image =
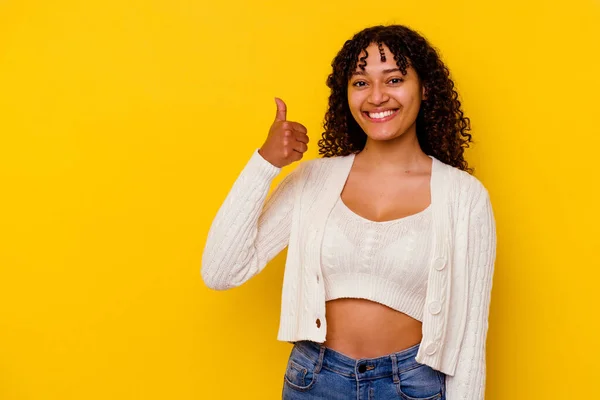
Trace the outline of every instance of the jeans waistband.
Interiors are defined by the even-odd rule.
[[[327,347],[322,344],[311,341],[299,341],[295,343],[295,348],[318,365],[343,375],[363,377],[367,379],[379,376],[391,374],[395,375],[414,368],[420,365],[415,359],[420,346],[420,343],[399,352],[392,353],[381,357],[355,359]]]

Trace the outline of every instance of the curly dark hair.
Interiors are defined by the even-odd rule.
[[[409,65],[413,67],[425,89],[427,99],[422,101],[416,124],[418,141],[421,148],[427,155],[431,155],[443,162],[472,174],[475,170],[469,167],[463,156],[464,151],[472,140],[470,132],[470,119],[464,116],[455,86],[448,69],[441,60],[437,52],[422,35],[407,27],[400,25],[381,25],[367,28],[355,34],[352,39],[347,41],[332,62],[333,71],[328,77],[326,83],[331,90],[324,122],[324,131],[319,142],[319,154],[325,157],[343,156],[360,152],[366,144],[367,136],[351,114],[348,103],[348,82],[357,66],[364,70],[367,58],[363,56],[358,64],[358,57],[371,43],[385,44],[393,55],[397,65],[404,76]]]

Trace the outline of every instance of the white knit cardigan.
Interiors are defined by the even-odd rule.
[[[324,343],[326,335],[325,296],[320,264],[320,254],[325,222],[344,186],[354,159],[354,155],[302,161],[295,170],[284,178],[267,200],[272,181],[281,172],[255,151],[234,184],[212,223],[202,258],[201,275],[207,286],[216,290],[228,289],[242,284],[257,274],[282,250],[288,246],[282,293],[281,311],[278,340],[290,342],[308,340]],[[446,374],[446,400],[470,399],[484,399],[486,375],[486,341],[490,300],[496,252],[496,236],[495,221],[487,189],[474,176],[431,157],[433,162],[431,181],[431,202],[434,227],[433,250],[430,262],[422,330],[422,341],[415,360]]]

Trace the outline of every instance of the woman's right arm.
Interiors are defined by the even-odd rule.
[[[268,262],[287,246],[289,238],[294,197],[293,193],[299,177],[301,166],[284,178],[265,203],[272,182],[282,169],[269,164],[256,150],[239,176],[216,215],[211,225],[202,258],[201,274],[206,286],[216,290],[223,290],[239,286],[260,272]]]
[[[286,120],[286,106],[282,100],[276,98],[277,114],[268,136],[260,151],[255,152],[239,176],[216,215],[210,228],[202,258],[201,276],[208,287],[217,290],[223,290],[239,286],[260,272],[272,258],[288,245],[296,187],[301,179],[302,171],[306,164],[302,164],[282,180],[273,193],[265,202],[273,180],[280,172],[283,167],[301,159],[307,148],[308,138],[306,129],[303,125]]]

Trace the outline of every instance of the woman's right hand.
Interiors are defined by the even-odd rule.
[[[265,142],[259,150],[259,154],[266,160],[276,167],[281,168],[301,159],[308,148],[307,145],[309,141],[306,127],[299,123],[286,120],[287,114],[286,104],[280,98],[275,98],[277,109],[275,120],[271,127],[267,138]]]

